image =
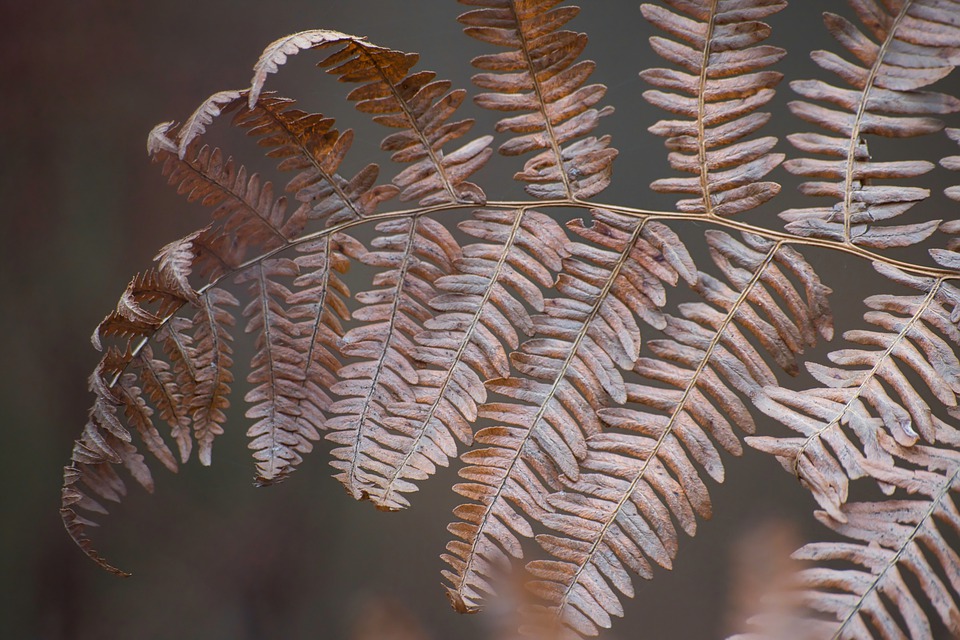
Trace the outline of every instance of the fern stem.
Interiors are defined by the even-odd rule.
[[[889,47],[900,24],[912,5],[912,0],[907,0],[887,32],[885,40],[880,46],[875,59],[867,76],[851,129],[845,169],[843,213],[844,217],[843,244],[852,245],[851,234],[851,207],[853,192],[853,178],[856,162],[856,153],[860,137],[861,126],[871,92]]]
[[[513,209],[549,208],[568,207],[590,210],[601,209],[632,217],[649,220],[689,220],[756,235],[782,244],[817,247],[849,254],[874,262],[884,263],[908,273],[947,280],[960,280],[960,274],[956,271],[920,265],[891,258],[856,245],[818,238],[802,237],[733,220],[714,216],[708,217],[701,214],[655,210],[569,199],[556,199],[539,201],[488,201],[484,206],[492,208]],[[385,212],[347,221],[287,241],[283,244],[230,269],[196,291],[201,294],[218,285],[222,280],[291,248],[358,226],[377,223],[381,221],[477,208],[477,204],[456,202]],[[131,350],[131,356],[135,357],[150,340],[151,336],[142,338]],[[161,329],[178,313],[179,308],[174,310],[160,322],[157,331]],[[111,388],[120,377],[122,371],[114,375],[110,383]]]

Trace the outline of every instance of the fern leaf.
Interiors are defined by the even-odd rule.
[[[545,500],[550,488],[557,489],[562,475],[575,481],[579,474],[578,463],[587,453],[586,438],[601,431],[596,410],[626,394],[619,368],[631,367],[639,352],[639,332],[635,314],[662,323],[660,315],[645,313],[644,305],[663,296],[660,280],[675,285],[681,273],[690,278],[695,271],[692,261],[667,228],[659,223],[633,220],[600,210],[593,212],[595,223],[588,229],[578,221],[570,225],[576,231],[590,237],[604,237],[608,250],[574,244],[556,288],[564,297],[545,302],[545,314],[535,319],[538,337],[525,342],[511,357],[512,366],[523,376],[488,380],[486,389],[509,399],[505,402],[487,402],[479,413],[500,425],[479,430],[474,440],[485,448],[471,450],[460,458],[467,465],[459,474],[466,481],[453,489],[478,504],[463,504],[454,511],[461,520],[448,528],[460,540],[449,542],[444,559],[454,570],[443,572],[451,584],[447,592],[455,608],[468,611],[477,609],[493,567],[507,562],[507,554],[520,558],[520,543],[515,535],[532,536],[527,518],[542,520],[551,509]]]
[[[122,375],[116,387],[128,424],[132,425],[144,443],[148,451],[173,473],[177,472],[178,468],[176,460],[153,423],[153,411],[146,403],[142,397],[142,391],[138,385],[138,378],[133,372]]]
[[[115,311],[111,312],[96,328],[91,338],[92,345],[99,350],[103,349],[102,341],[104,337],[135,338],[150,336],[160,328],[165,320],[193,298],[195,294],[189,286],[182,283],[168,273],[166,267],[161,267],[164,271],[151,269],[135,276],[130,282],[119,300]]]
[[[779,60],[786,52],[780,48],[759,44],[769,36],[771,28],[760,20],[783,9],[787,3],[752,0],[740,3],[667,1],[678,13],[650,4],[641,5],[642,13],[651,23],[683,42],[652,36],[651,45],[658,54],[683,69],[652,68],[641,73],[641,77],[659,89],[645,92],[646,101],[681,117],[676,120],[662,120],[650,128],[650,132],[667,138],[666,145],[671,151],[668,158],[673,169],[695,174],[693,178],[671,178],[654,181],[650,187],[658,192],[691,194],[695,197],[677,202],[677,210],[708,215],[729,216],[759,206],[779,193],[780,184],[762,179],[783,161],[783,154],[770,153],[777,142],[775,136],[742,140],[756,131],[769,120],[769,113],[758,112],[775,94],[774,88],[783,77],[779,72],[762,70]]]
[[[266,77],[286,61],[287,57],[304,49],[339,48],[317,65],[343,81],[361,84],[348,96],[360,111],[372,114],[375,121],[385,126],[402,130],[383,139],[381,148],[392,152],[392,160],[412,164],[394,178],[393,182],[400,190],[400,200],[418,200],[424,205],[448,202],[483,203],[486,199],[481,188],[465,180],[485,164],[491,153],[488,146],[492,138],[488,136],[478,138],[450,152],[442,151],[443,145],[466,134],[472,126],[473,120],[448,122],[465,97],[464,90],[450,90],[451,82],[434,80],[434,72],[423,71],[410,73],[419,56],[372,45],[363,39],[333,31],[319,30],[303,32],[286,37],[269,45],[255,67],[249,98],[251,108],[258,102]]]
[[[960,384],[960,363],[955,352],[960,336],[952,316],[960,298],[960,291],[942,279],[913,277],[878,263],[876,269],[892,280],[923,292],[917,296],[880,295],[868,297],[865,302],[872,310],[863,316],[880,331],[851,330],[843,334],[846,340],[862,347],[833,351],[829,357],[836,366],[807,363],[808,370],[824,386],[800,392],[770,387],[755,399],[758,408],[800,434],[799,438],[755,438],[749,444],[773,455],[808,486],[823,509],[840,522],[845,518],[841,509],[848,496],[848,479],[862,478],[864,459],[877,464],[890,463],[890,457],[879,444],[879,434],[883,429],[905,446],[913,445],[921,438],[933,444],[942,421],[933,413],[928,403],[915,387],[914,378],[923,382],[934,397],[947,409],[956,407]],[[861,443],[858,448],[848,431]]]
[[[530,210],[503,211],[482,209],[474,212],[474,219],[460,223],[460,230],[482,241],[463,248],[463,257],[454,262],[456,272],[435,281],[438,294],[429,305],[440,314],[424,322],[424,331],[416,336],[415,360],[421,366],[411,400],[391,405],[385,423],[396,435],[390,447],[401,454],[396,462],[387,464],[387,472],[373,479],[377,486],[370,497],[380,508],[395,509],[409,506],[400,493],[416,490],[415,481],[425,478],[457,454],[455,439],[468,445],[474,440],[471,425],[478,419],[478,406],[487,400],[484,381],[511,374],[506,348],[519,348],[519,334],[534,335],[534,324],[523,303],[542,313],[545,304],[541,288],[550,288],[566,253],[566,236],[560,226],[546,215]]]
[[[158,409],[160,418],[170,426],[172,436],[178,447],[181,463],[188,460],[192,446],[190,431],[190,421],[184,401],[185,384],[178,384],[169,364],[163,360],[155,357],[149,344],[145,344],[137,357],[137,364],[140,370],[139,379],[151,403]]]
[[[197,251],[193,244],[203,234],[209,231],[209,228],[204,228],[166,245],[161,250],[153,259],[158,263],[157,271],[168,287],[177,291],[182,298],[194,305],[199,305],[198,294],[190,282],[189,278],[197,258]]]
[[[672,517],[689,536],[696,533],[696,515],[709,519],[712,509],[709,494],[698,469],[704,469],[717,483],[724,480],[724,467],[715,443],[737,456],[743,451],[732,425],[752,434],[754,421],[737,393],[750,397],[775,375],[737,328],[739,323],[755,334],[761,322],[752,307],[763,309],[771,316],[783,316],[777,330],[787,326],[807,339],[796,345],[783,344],[793,355],[815,339],[815,317],[826,312],[825,291],[808,265],[796,255],[783,255],[784,247],[750,238],[743,245],[724,233],[708,233],[715,261],[742,293],[732,298],[718,295],[720,282],[701,272],[695,283],[724,313],[701,303],[680,305],[687,319],[665,317],[665,331],[671,339],[647,343],[658,358],[638,358],[634,369],[653,385],[626,384],[627,407],[601,409],[598,414],[608,428],[622,429],[631,433],[606,432],[591,436],[579,479],[562,478],[563,489],[548,498],[553,511],[541,519],[554,533],[538,536],[537,540],[556,560],[534,560],[526,568],[537,580],[532,586],[544,601],[551,625],[558,621],[586,636],[611,625],[611,617],[624,614],[617,592],[632,597],[631,571],[649,580],[654,564],[670,569],[679,545]],[[782,264],[808,282],[808,297],[804,300],[781,269]],[[775,292],[796,322],[789,320],[767,288]],[[827,325],[821,324],[820,333],[829,333]],[[746,282],[740,282],[747,267]]]
[[[288,287],[277,280],[281,278],[289,279],[299,274],[297,264],[289,259],[281,258],[261,262],[239,274],[236,279],[238,284],[249,283],[251,300],[242,312],[248,319],[245,331],[256,335],[256,350],[247,380],[254,386],[244,399],[251,405],[245,416],[257,420],[247,432],[257,465],[257,484],[267,484],[283,478],[302,460],[302,455],[312,449],[311,441],[319,439],[318,425],[299,419],[301,405],[305,397],[302,377],[306,368],[303,360],[307,354],[299,348],[296,325],[288,316],[283,304],[292,294]]]
[[[387,407],[410,397],[419,377],[414,365],[415,337],[431,314],[428,306],[435,293],[433,285],[437,278],[451,271],[453,262],[459,257],[460,249],[453,237],[442,225],[426,217],[383,222],[375,227],[382,235],[373,241],[373,250],[360,252],[357,256],[364,264],[383,270],[374,278],[374,285],[380,288],[358,293],[355,298],[363,306],[353,313],[353,319],[362,323],[342,336],[340,352],[346,357],[359,359],[342,367],[339,372],[340,381],[331,390],[341,397],[330,409],[337,415],[328,422],[330,440],[341,446],[333,450],[333,466],[341,471],[337,476],[354,498],[369,497],[380,483],[377,478],[386,476],[401,454],[395,450],[396,436],[385,422],[389,416]]]
[[[184,160],[193,142],[202,136],[215,119],[239,106],[245,99],[244,92],[233,90],[216,92],[200,105],[178,130],[177,135],[177,147],[179,160]]]
[[[340,177],[337,172],[353,141],[352,131],[340,133],[332,127],[335,121],[320,114],[309,114],[295,108],[294,100],[269,95],[260,97],[253,107],[238,112],[234,120],[236,125],[248,130],[248,134],[258,138],[259,145],[269,149],[267,156],[281,160],[278,169],[285,171],[299,171],[286,185],[287,191],[295,194],[297,200],[312,205],[309,218],[324,220],[330,225],[367,216],[382,202],[397,195],[398,189],[392,185],[376,185],[379,169],[376,164],[369,164],[350,180]]]
[[[818,180],[804,183],[800,190],[808,195],[837,198],[836,206],[787,210],[781,214],[791,233],[878,248],[906,246],[919,242],[935,232],[939,220],[893,226],[876,223],[901,215],[930,194],[928,190],[917,187],[895,187],[877,184],[873,181],[914,177],[927,173],[935,165],[925,161],[873,162],[863,137],[868,134],[899,138],[923,135],[940,130],[944,124],[933,116],[960,111],[960,100],[947,95],[919,90],[947,76],[960,58],[960,33],[951,23],[951,7],[935,0],[904,0],[882,3],[871,0],[862,0],[851,4],[870,34],[865,34],[855,24],[837,14],[825,13],[826,28],[858,62],[850,62],[828,51],[817,51],[810,55],[821,68],[836,74],[854,89],[850,90],[815,80],[791,82],[791,87],[805,99],[789,104],[796,116],[826,128],[829,134],[804,133],[788,136],[798,151],[827,156],[826,160],[805,157],[788,160],[784,166],[793,174]],[[822,106],[805,100],[825,102],[830,106]]]
[[[205,467],[211,463],[212,443],[215,436],[223,433],[222,425],[226,419],[224,411],[229,405],[230,383],[234,380],[230,369],[233,364],[230,327],[234,326],[234,318],[228,307],[239,305],[237,299],[227,291],[217,288],[209,290],[201,297],[202,305],[191,320],[190,326],[194,347],[194,358],[193,367],[197,376],[190,398],[190,408],[195,437],[198,447],[198,458]]]
[[[466,34],[484,42],[509,49],[504,52],[476,57],[471,63],[485,72],[475,75],[472,80],[479,87],[490,92],[477,95],[475,100],[479,106],[498,111],[517,112],[521,114],[503,118],[497,124],[497,131],[516,135],[500,146],[500,153],[509,156],[538,152],[514,178],[527,183],[525,190],[536,198],[590,198],[608,187],[617,151],[610,147],[610,137],[585,137],[596,128],[599,118],[613,112],[612,107],[594,108],[604,97],[606,89],[602,84],[585,85],[595,66],[591,60],[577,61],[587,42],[587,35],[560,29],[578,14],[579,7],[566,5],[555,8],[559,0],[506,1],[488,0],[460,0],[462,4],[484,7],[459,16]]]
[[[882,433],[879,441],[898,466],[867,461],[863,463],[864,471],[876,480],[907,495],[895,500],[843,504],[840,520],[821,510],[816,519],[851,542],[811,543],[798,550],[793,557],[816,564],[799,572],[792,590],[773,599],[781,606],[753,620],[765,633],[792,640],[829,637],[841,639],[882,638],[935,638],[925,603],[929,602],[949,633],[960,632],[960,609],[957,604],[960,593],[960,558],[950,542],[960,530],[956,499],[960,491],[960,459],[955,452],[921,445],[904,447]],[[754,640],[759,634],[745,634],[730,640]],[[956,443],[957,431],[949,428]]]
[[[149,375],[143,375],[144,388],[153,396],[159,394],[159,399],[151,400],[164,416],[164,404],[168,401],[178,401],[179,412],[170,411],[168,420],[175,419],[177,424],[172,426],[172,434],[178,446],[182,462],[187,462],[192,451],[193,443],[191,428],[190,408],[199,376],[194,364],[196,356],[193,344],[193,338],[189,331],[192,320],[186,317],[174,316],[156,334],[156,341],[160,343],[167,362],[158,358],[150,360]],[[157,378],[157,385],[151,384],[151,378]],[[145,352],[152,355],[152,349]],[[149,343],[144,348],[149,349]]]
[[[285,198],[273,199],[272,184],[262,182],[257,173],[248,177],[246,170],[236,165],[232,159],[224,160],[221,151],[204,146],[194,153],[187,153],[187,160],[181,160],[175,146],[168,138],[171,124],[159,124],[151,134],[151,154],[155,161],[163,163],[163,174],[189,202],[199,201],[206,206],[215,207],[212,215],[217,225],[194,239],[195,244],[201,242],[231,268],[237,268],[249,248],[270,250],[286,244],[303,230],[304,218],[298,213],[288,217]],[[229,239],[230,253],[215,251],[220,238]]]
[[[175,471],[176,464],[152,423],[151,412],[142,399],[133,374],[126,374],[118,384],[112,386],[110,378],[118,374],[130,359],[130,353],[110,348],[90,378],[89,385],[96,398],[81,438],[76,441],[71,456],[71,464],[65,467],[62,494],[61,516],[70,535],[86,554],[104,569],[121,576],[129,575],[106,562],[94,549],[85,532],[86,527],[97,525],[79,513],[78,509],[89,513],[106,514],[107,510],[98,502],[97,498],[118,503],[126,494],[126,486],[113,467],[123,465],[137,482],[149,491],[153,490],[152,476],[143,459],[133,444],[131,432],[122,424],[118,411],[122,407],[148,448],[165,464]]]

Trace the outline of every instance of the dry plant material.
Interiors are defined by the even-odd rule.
[[[386,510],[407,509],[419,483],[459,457],[459,496],[444,558],[447,596],[458,611],[477,611],[516,575],[527,576],[521,631],[544,638],[594,636],[624,613],[622,598],[635,595],[634,575],[649,579],[673,564],[681,545],[714,512],[710,495],[746,444],[773,455],[818,501],[817,519],[847,541],[804,545],[794,556],[808,562],[746,637],[925,638],[941,628],[960,635],[960,561],[957,557],[960,365],[960,259],[956,219],[888,223],[928,199],[923,180],[935,162],[873,159],[868,136],[908,137],[938,134],[960,100],[927,87],[949,75],[960,58],[960,4],[952,0],[850,0],[851,16],[824,15],[838,50],[811,54],[830,79],[793,81],[793,113],[824,131],[790,135],[798,156],[787,158],[761,130],[773,116],[765,110],[783,76],[774,67],[783,54],[765,21],[788,7],[783,0],[670,0],[641,6],[642,15],[660,32],[650,43],[667,66],[645,69],[646,99],[671,114],[650,128],[665,139],[674,176],[653,181],[653,190],[681,196],[674,211],[658,211],[595,201],[611,181],[616,150],[601,132],[606,87],[589,82],[595,63],[583,58],[588,36],[565,28],[580,10],[559,0],[465,0],[464,32],[493,48],[475,60],[476,105],[504,113],[496,126],[502,163],[523,155],[515,175],[532,200],[496,201],[473,178],[493,154],[494,135],[471,136],[473,121],[460,115],[469,92],[416,67],[419,57],[330,30],[302,31],[270,44],[256,64],[250,88],[211,95],[183,124],[162,123],[150,133],[147,150],[177,192],[213,211],[208,225],[162,248],[154,267],[135,276],[92,338],[105,355],[89,381],[96,400],[65,472],[62,514],[71,536],[101,566],[123,576],[94,550],[85,528],[127,491],[119,467],[150,491],[153,479],[142,449],[173,472],[194,453],[209,466],[216,437],[224,432],[235,375],[247,375],[246,414],[258,485],[289,477],[321,436],[333,442],[332,465],[348,493]],[[320,69],[351,87],[348,100],[390,131],[380,145],[396,165],[342,171],[355,134],[267,89],[268,81],[294,55],[314,55]],[[829,251],[872,263],[891,292],[867,296],[863,326],[846,327],[827,364],[806,356],[808,348],[834,337],[830,281],[803,254]],[[270,182],[204,141],[208,129],[228,117],[276,162],[281,182]],[[780,211],[786,231],[741,222],[743,212],[776,207],[780,186],[772,177],[780,164],[799,177],[812,205]],[[905,262],[879,250],[926,242],[933,262]],[[252,362],[233,362],[238,322],[253,340]],[[343,274],[359,263],[368,280],[351,293]],[[860,485],[890,497],[873,503],[849,498]],[[702,232],[710,255],[695,262],[689,239]],[[582,216],[562,226],[553,215],[559,207],[580,209]],[[697,301],[671,302],[673,287],[689,288]],[[808,387],[789,380],[805,370],[816,382]],[[956,155],[941,159],[945,169],[960,169]]]

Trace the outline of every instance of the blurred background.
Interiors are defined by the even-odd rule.
[[[58,513],[61,475],[91,402],[85,382],[100,356],[89,344],[89,333],[112,307],[132,274],[147,267],[159,247],[206,223],[207,211],[180,201],[145,155],[146,134],[159,121],[185,119],[204,98],[218,90],[247,87],[251,68],[265,44],[287,33],[310,28],[330,28],[368,37],[376,43],[422,54],[422,66],[469,88],[470,58],[484,49],[461,33],[455,19],[463,8],[451,0],[171,0],[149,3],[109,0],[23,2],[0,0],[0,339],[2,343],[0,503],[0,628],[8,639],[170,638],[197,639],[323,638],[416,640],[495,638],[496,616],[458,616],[447,606],[440,584],[441,554],[455,496],[448,488],[456,476],[449,469],[424,485],[409,511],[387,515],[350,499],[330,475],[322,443],[289,481],[256,491],[245,441],[241,394],[234,390],[234,414],[216,445],[211,469],[188,463],[176,477],[156,468],[157,492],[151,496],[136,487],[92,535],[100,551],[134,576],[124,581],[100,571],[76,549],[64,531]],[[729,465],[726,484],[712,487],[716,515],[692,540],[684,539],[674,572],[658,571],[655,581],[638,585],[637,596],[608,638],[716,637],[742,628],[742,594],[763,589],[763,572],[817,531],[806,492],[772,460],[748,451],[745,463]],[[670,207],[672,199],[652,195],[645,185],[669,172],[661,142],[645,130],[663,115],[642,102],[639,69],[660,65],[645,42],[651,31],[634,1],[588,2],[573,27],[592,35],[587,53],[599,63],[593,80],[610,86],[606,102],[618,110],[600,125],[620,150],[613,184],[602,200],[646,207]],[[273,84],[358,130],[354,163],[375,154],[382,131],[352,114],[341,87],[311,68],[307,53]],[[816,75],[805,52],[829,44],[818,13],[839,3],[803,0],[772,19],[773,43],[793,51],[779,68],[790,79]],[[840,318],[859,318],[867,264],[840,269],[826,256],[810,255],[829,285],[840,291],[858,287],[848,308],[835,296]],[[477,182],[503,200],[516,188],[497,189],[516,169],[510,161],[477,175]],[[779,135],[802,128],[783,108],[790,91],[784,90],[773,105]],[[776,227],[775,211],[793,206],[789,186],[784,197],[757,217]],[[923,142],[917,152],[936,159],[950,151]],[[467,104],[484,134],[494,119]],[[257,155],[250,144],[236,152],[244,159]],[[245,377],[243,358],[238,358],[238,379]]]

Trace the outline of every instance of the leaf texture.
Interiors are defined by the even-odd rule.
[[[350,180],[339,175],[338,171],[353,142],[353,132],[347,131],[342,133],[333,128],[334,120],[319,114],[310,114],[297,109],[293,100],[272,95],[262,95],[253,107],[239,110],[233,122],[258,140],[258,144],[267,149],[267,156],[279,160],[278,170],[298,172],[286,185],[286,191],[294,194],[297,201],[310,205],[309,218],[322,220],[331,225],[368,216],[383,202],[397,195],[399,191],[394,185],[376,185],[379,169],[375,163],[368,164]]]
[[[486,402],[485,380],[511,375],[508,350],[518,349],[521,335],[532,336],[536,329],[525,304],[542,313],[544,309],[543,289],[550,288],[567,252],[567,238],[559,224],[540,212],[524,209],[512,211],[481,209],[474,212],[473,219],[460,223],[460,230],[482,241],[466,246],[454,265],[455,272],[434,281],[437,293],[429,305],[438,315],[424,322],[424,330],[415,336],[416,345],[412,353],[417,369],[418,380],[409,399],[387,407],[390,415],[384,422],[394,436],[390,442],[381,442],[401,455],[386,464],[390,471],[372,479],[377,484],[370,497],[380,508],[393,509],[408,507],[408,501],[399,494],[416,490],[415,481],[424,479],[457,455],[455,439],[469,446],[473,441],[473,423],[478,419],[478,406]]]
[[[960,489],[960,456],[955,452],[925,446],[905,447],[881,433],[880,444],[898,462],[897,466],[865,462],[865,472],[904,495],[895,501],[849,503],[843,506],[841,521],[821,510],[816,519],[851,542],[806,544],[793,555],[814,565],[798,573],[792,592],[780,594],[781,610],[756,617],[753,621],[764,634],[744,634],[731,640],[753,640],[772,636],[793,640],[830,637],[841,639],[886,638],[935,638],[929,615],[933,611],[949,634],[960,633],[960,610],[957,603],[960,592],[960,557],[950,541],[960,532],[960,518],[956,502]],[[955,429],[948,427],[954,443],[960,441]]]
[[[955,218],[945,221],[940,227],[940,231],[950,235],[951,237],[947,244],[948,249],[955,253],[960,247],[960,240],[953,236],[960,236],[960,219]],[[960,155],[946,156],[941,160],[940,164],[946,169],[954,171],[960,171]],[[944,192],[946,196],[955,201],[960,201],[960,185],[954,185],[946,188]],[[960,145],[960,129],[956,128],[944,130],[949,138]],[[951,264],[951,268],[957,269],[960,264],[960,262],[955,262]]]
[[[337,341],[343,332],[340,321],[348,318],[347,311],[338,293],[349,294],[338,275],[346,270],[348,263],[330,235],[323,240],[302,247],[303,255],[294,260],[283,258],[264,261],[240,273],[237,278],[238,284],[249,283],[251,300],[243,312],[249,320],[245,331],[256,334],[256,350],[248,380],[254,386],[244,399],[251,405],[245,416],[256,420],[247,432],[257,465],[257,483],[263,485],[282,480],[302,461],[302,455],[310,452],[326,422],[325,410],[333,403],[328,391],[336,381],[335,373],[341,366],[336,354]],[[277,280],[282,278],[293,281],[297,288],[293,290]],[[301,265],[309,271],[301,276]]]
[[[776,377],[744,334],[758,336],[781,335],[782,343],[763,344],[769,350],[782,349],[791,359],[820,335],[830,337],[826,290],[807,263],[789,248],[747,237],[744,244],[721,232],[707,232],[715,263],[741,294],[701,271],[694,286],[710,303],[681,303],[684,318],[666,317],[664,331],[670,338],[647,343],[657,358],[638,358],[633,369],[652,384],[626,384],[626,406],[600,409],[598,415],[608,429],[590,438],[579,478],[562,478],[563,489],[547,498],[552,511],[541,519],[553,532],[537,536],[539,544],[556,559],[529,562],[528,571],[539,580],[532,585],[545,602],[551,625],[558,621],[578,634],[594,635],[611,624],[611,617],[624,615],[617,593],[632,597],[631,572],[650,580],[654,564],[670,569],[678,548],[678,529],[694,536],[697,516],[708,518],[713,514],[708,490],[700,476],[700,468],[716,481],[723,482],[724,469],[717,446],[737,456],[743,451],[733,426],[753,434],[754,422],[741,396],[750,397]],[[800,294],[783,270],[806,284],[806,298]],[[765,321],[757,314],[758,308],[769,318]]]
[[[848,498],[849,479],[863,477],[865,460],[876,465],[891,464],[890,456],[879,443],[879,436],[885,431],[903,446],[910,446],[921,440],[934,444],[943,425],[925,398],[933,397],[948,410],[955,409],[960,388],[960,364],[955,351],[960,342],[955,310],[960,299],[960,290],[942,279],[912,277],[888,266],[877,264],[876,269],[893,281],[920,291],[914,296],[880,295],[868,297],[865,302],[871,310],[863,317],[879,330],[850,330],[843,337],[855,346],[829,353],[834,367],[808,362],[807,369],[822,386],[799,392],[777,387],[766,388],[756,399],[757,407],[801,436],[786,438],[765,437],[751,440],[750,445],[772,454],[808,487],[821,507],[836,520],[843,522],[845,515],[841,508]],[[930,393],[922,396],[915,383],[920,380]]]
[[[390,416],[386,407],[410,398],[420,377],[414,364],[415,338],[422,330],[423,324],[432,314],[428,305],[435,294],[434,281],[452,269],[452,264],[460,256],[460,248],[446,228],[428,217],[381,222],[376,228],[382,234],[374,240],[370,251],[365,250],[354,256],[366,264],[381,270],[374,279],[375,289],[358,293],[355,298],[362,306],[353,313],[353,319],[361,323],[342,336],[340,351],[345,357],[357,359],[339,369],[340,380],[330,389],[342,398],[331,406],[331,412],[337,415],[328,422],[329,439],[340,446],[334,449],[332,465],[340,471],[337,477],[355,498],[370,498],[403,454],[395,449],[398,437],[386,422]]]
[[[586,46],[587,36],[561,28],[579,13],[579,7],[567,5],[557,7],[559,0],[459,0],[462,4],[482,7],[459,16],[466,34],[481,41],[508,50],[473,58],[473,65],[484,72],[473,76],[474,83],[487,92],[476,95],[475,102],[483,108],[519,114],[502,118],[496,125],[497,132],[508,132],[513,136],[500,146],[500,154],[511,156],[537,152],[514,177],[526,183],[525,190],[532,196],[545,199],[566,198],[585,199],[596,195],[609,185],[617,151],[610,146],[610,137],[587,136],[597,127],[600,118],[612,112],[612,107],[595,108],[605,95],[606,86],[586,83],[596,66],[591,60],[577,61]]]
[[[656,313],[647,314],[644,305],[665,295],[661,283],[676,284],[681,275],[692,279],[696,272],[691,259],[666,225],[634,220],[596,209],[592,227],[575,220],[570,227],[581,236],[602,241],[603,249],[580,243],[572,244],[556,289],[563,296],[545,301],[545,314],[534,319],[538,337],[523,343],[511,356],[511,363],[520,376],[488,380],[486,389],[505,398],[503,402],[488,402],[480,408],[480,416],[490,419],[496,426],[482,428],[474,437],[479,447],[460,456],[466,466],[459,471],[463,481],[453,489],[470,501],[453,511],[460,520],[447,528],[458,539],[448,543],[444,559],[453,570],[443,572],[449,582],[448,595],[457,611],[476,610],[490,589],[487,580],[512,557],[519,558],[522,553],[519,538],[534,535],[528,519],[541,520],[552,510],[545,497],[559,486],[561,475],[573,480],[579,476],[579,462],[587,453],[586,439],[602,430],[596,411],[611,401],[622,402],[626,392],[620,369],[630,368],[638,356],[640,341],[639,317],[660,325],[664,320]]]
[[[812,58],[820,67],[837,75],[850,89],[817,80],[793,81],[790,86],[805,99],[791,103],[790,108],[799,118],[827,129],[827,134],[805,133],[788,136],[799,151],[828,157],[824,159],[805,157],[788,160],[784,166],[793,174],[813,179],[803,184],[800,190],[807,195],[829,197],[838,201],[832,206],[788,210],[781,214],[789,231],[802,236],[822,238],[874,248],[908,246],[924,240],[936,230],[939,220],[892,226],[883,222],[901,215],[929,196],[928,189],[879,184],[875,181],[913,178],[927,173],[935,165],[925,161],[873,162],[864,135],[904,138],[940,131],[944,124],[934,116],[960,111],[960,100],[950,95],[920,90],[947,76],[960,58],[960,31],[954,26],[955,3],[936,0],[898,0],[890,2],[859,0],[851,3],[868,34],[840,15],[825,13],[825,26],[856,62],[852,62],[829,51],[813,51]]]
[[[764,69],[777,62],[786,53],[783,49],[761,44],[770,34],[770,27],[762,19],[783,9],[787,3],[756,0],[738,3],[718,1],[698,3],[678,0],[666,2],[674,11],[646,3],[640,8],[647,20],[679,41],[657,36],[649,38],[654,51],[681,69],[654,68],[641,72],[641,77],[657,88],[643,94],[647,101],[676,115],[678,119],[662,120],[649,129],[653,134],[666,137],[670,166],[676,170],[694,174],[693,178],[667,178],[654,181],[650,186],[657,192],[688,194],[694,196],[677,202],[677,210],[708,215],[730,216],[759,206],[779,193],[780,184],[762,179],[783,161],[783,154],[771,153],[778,140],[774,137],[746,138],[762,127],[770,118],[770,114],[756,111],[771,101],[782,74]]]
[[[435,80],[435,73],[427,71],[410,72],[420,56],[377,46],[351,35],[325,30],[304,31],[281,39],[267,46],[256,66],[249,94],[250,108],[257,104],[268,75],[277,71],[289,56],[305,49],[336,49],[317,65],[342,81],[360,84],[348,95],[359,111],[371,114],[376,123],[400,130],[384,139],[380,147],[391,152],[393,161],[411,164],[392,180],[399,189],[400,200],[417,200],[424,205],[449,202],[484,203],[485,196],[480,188],[465,180],[484,165],[491,153],[487,146],[493,139],[489,136],[478,138],[450,152],[444,153],[442,146],[465,135],[472,126],[473,120],[449,121],[465,97],[465,90],[452,90],[450,81]]]
[[[201,202],[204,206],[213,207],[213,225],[195,238],[194,242],[203,245],[214,264],[204,270],[218,273],[238,267],[250,251],[274,249],[283,246],[301,233],[306,222],[306,210],[303,206],[289,215],[285,197],[274,198],[272,184],[261,180],[258,174],[248,175],[247,170],[229,158],[225,160],[221,151],[205,146],[185,151],[185,159],[181,160],[179,150],[170,137],[172,123],[159,124],[151,133],[147,149],[155,161],[163,163],[163,173],[174,188],[190,202]]]

